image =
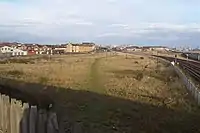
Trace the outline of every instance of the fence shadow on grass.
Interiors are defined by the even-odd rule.
[[[37,99],[46,99],[38,94],[44,94],[54,101],[55,105],[54,108],[57,114],[60,132],[62,133],[66,132],[67,133],[134,133],[132,132],[141,133],[195,133],[200,132],[200,114],[197,112],[193,112],[177,110],[172,110],[166,107],[161,107],[124,99],[88,91],[67,89],[65,88],[59,88],[51,86],[45,86],[37,84],[34,84],[5,79],[1,79],[0,84],[4,84],[4,86],[14,87],[34,96]]]

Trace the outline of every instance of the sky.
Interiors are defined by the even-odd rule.
[[[55,44],[70,42],[94,42],[100,44],[110,44],[114,45],[125,44],[152,45],[179,46],[189,46],[198,47],[200,40],[200,0],[0,0],[0,41],[8,41],[10,42],[14,41],[26,43],[34,43]]]

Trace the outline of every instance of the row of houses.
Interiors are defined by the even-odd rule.
[[[169,48],[161,46],[144,46],[140,47],[136,46],[128,46],[130,47],[126,47],[122,50],[129,51],[169,51]]]
[[[45,45],[33,44],[29,44],[11,43],[0,43],[0,53],[5,55],[12,56],[16,56],[31,55],[48,54],[57,54],[74,53],[85,53],[89,52],[94,51],[96,46],[95,45],[94,43],[89,43],[75,44],[71,43],[58,45]]]

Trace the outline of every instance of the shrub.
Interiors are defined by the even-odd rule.
[[[51,58],[49,56],[45,55],[40,58],[44,60],[49,60]]]
[[[142,72],[140,72],[136,74],[136,78],[139,82],[140,81],[142,80],[144,76]]]
[[[144,57],[140,57],[140,59],[144,59]]]
[[[2,60],[1,62],[0,60],[0,64],[7,64],[9,62],[5,60]]]
[[[31,61],[28,59],[10,59],[5,63],[18,63],[27,64]]]
[[[47,84],[49,80],[47,77],[39,77],[39,82],[42,84]]]
[[[24,74],[22,71],[16,70],[10,70],[12,71],[8,71],[7,74],[9,75],[16,76],[20,76]]]
[[[139,62],[137,61],[133,62],[136,64],[139,64]]]

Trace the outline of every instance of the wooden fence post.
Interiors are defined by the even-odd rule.
[[[6,110],[5,99],[5,95],[2,95],[2,131],[5,132],[6,130],[5,117]]]
[[[22,111],[22,102],[18,100],[17,102],[16,100],[16,107],[15,105],[16,109],[15,108],[16,112],[16,121],[15,121],[17,125],[16,132],[17,133],[22,133],[20,132],[21,130],[21,122],[23,114]]]
[[[30,110],[30,114],[29,119],[30,117],[29,122],[29,130],[30,128],[29,133],[38,133],[36,131],[37,117],[37,107],[35,106],[31,106]]]
[[[47,120],[47,113],[45,109],[39,109],[38,114],[38,122],[37,129],[37,133],[46,133],[46,128],[47,124],[46,126]]]
[[[21,127],[21,131],[19,132],[24,133],[29,133],[29,111],[30,113],[29,108],[29,104],[27,103],[23,103],[23,105],[22,110],[23,114],[21,122],[21,126],[19,127]]]
[[[17,129],[18,124],[17,126],[16,121],[16,115],[15,106],[16,100],[15,99],[11,99],[11,106],[10,113],[11,127],[10,125],[11,129],[11,133],[15,133]]]
[[[58,133],[59,129],[58,124],[57,117],[56,113],[51,110],[48,111],[47,124],[47,133]]]
[[[5,106],[4,111],[5,109],[4,115],[5,113],[4,120],[5,128],[4,132],[9,133],[10,133],[10,101],[9,96],[5,96],[4,94],[4,106],[5,104],[4,108]]]
[[[3,129],[3,109],[4,111],[3,105],[3,101],[1,93],[0,96],[0,131],[4,130]]]

